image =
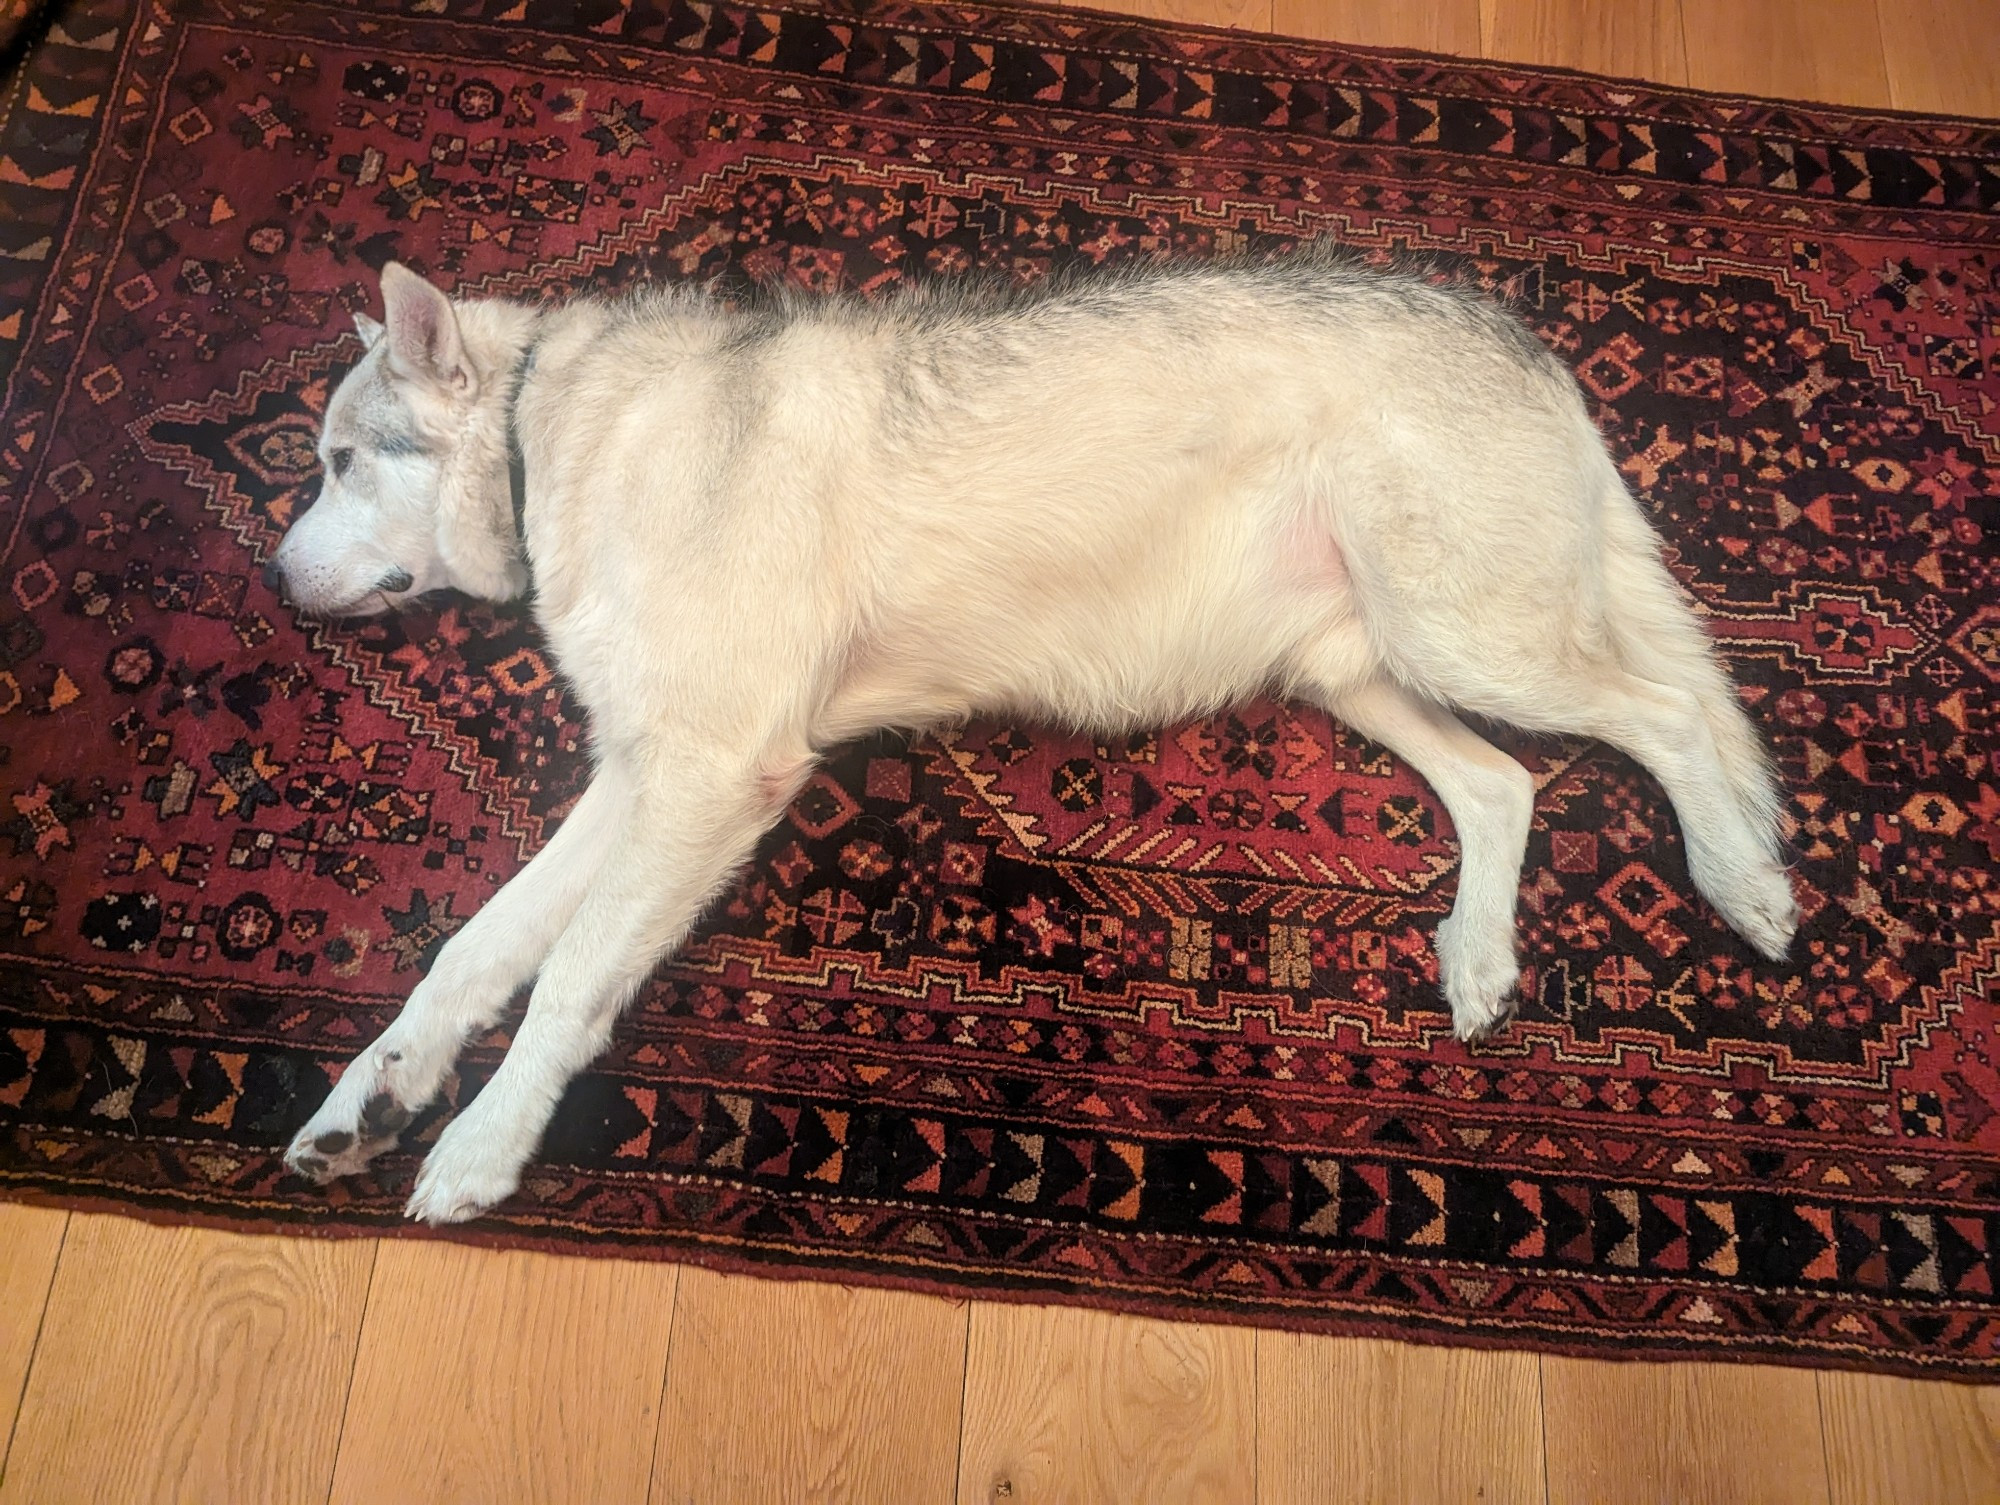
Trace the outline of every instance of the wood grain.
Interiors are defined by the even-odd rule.
[[[1617,76],[1677,84],[1688,82],[1680,0],[1624,0],[1613,6],[1598,0],[1480,0],[1481,48],[1487,56],[1511,61],[1568,67]]]
[[[1874,0],[1681,0],[1689,84],[1706,89],[1859,106],[1883,107],[1891,103]]]
[[[1818,1376],[1825,1426],[1825,1443],[1834,1505],[1894,1505],[1906,1501],[1924,1501],[1928,1505],[1969,1505],[2000,1500],[2000,1388],[1828,1372]]]
[[[374,1252],[373,1243],[252,1237],[192,1228],[163,1228],[115,1217],[77,1213],[70,1218],[27,1384],[0,1501],[256,1500],[260,1502],[323,1501],[333,1469],[341,1414]]]
[[[1258,1339],[1259,1499],[1269,1505],[1330,1505],[1335,1502],[1399,1505],[1475,1499],[1487,1505],[1543,1499],[1542,1422],[1537,1359],[1534,1354],[1493,1352],[1265,1332]]]
[[[1899,109],[2000,117],[2000,34],[2000,8],[1991,0],[1927,0],[1921,5],[1902,0],[1878,0],[1878,19],[1891,100]]]
[[[1542,1359],[1545,1459],[1549,1505],[1612,1505],[1624,1501],[1728,1501],[1735,1505],[1827,1501],[1828,1485],[1814,1372],[1790,1368],[1707,1363],[1629,1364],[1548,1356]]]
[[[386,1502],[629,1501],[645,1496],[679,1269],[670,1265],[482,1250],[438,1242],[393,1239],[382,1243],[353,1377],[331,1500],[361,1505]]]
[[[1272,30],[1272,10],[1270,0],[1073,0],[1076,7],[1150,19],[1265,32]]]
[[[61,1211],[13,1204],[0,1204],[0,1478],[4,1478],[6,1460],[26,1376],[39,1332],[69,1214]]]
[[[875,1505],[946,1500],[951,1492],[966,1341],[965,1305],[907,1293],[723,1276],[690,1268],[683,1272],[654,1465],[651,1499],[658,1505],[733,1505],[743,1502],[855,1501]]]
[[[958,1505],[1048,1505],[1052,1502],[1241,1502],[1255,1495],[1255,1334],[1246,1329],[1153,1321],[1086,1310],[975,1303],[968,1349],[958,1483]]]
[[[1413,4],[1394,3],[1390,0],[1273,0],[1272,17],[1275,29],[1282,34],[1323,40],[1475,56],[1481,51],[1479,0],[1427,0]]]

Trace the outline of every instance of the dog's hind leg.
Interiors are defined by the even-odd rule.
[[[1620,665],[1637,678],[1687,691],[1699,702],[1728,784],[1758,841],[1775,858],[1781,850],[1780,819],[1783,799],[1773,773],[1771,759],[1699,617],[1661,559],[1659,544],[1633,497],[1614,471],[1605,482],[1604,517],[1605,619],[1611,643]]]
[[[544,848],[448,941],[395,1020],[345,1070],[329,1096],[288,1147],[285,1160],[294,1171],[320,1182],[355,1173],[394,1143],[400,1130],[436,1096],[466,1041],[492,1026],[517,991],[535,974],[578,907],[628,813],[630,782],[618,765],[606,763]]]
[[[550,952],[535,985],[526,1015],[494,1077],[441,1135],[422,1168],[406,1210],[409,1216],[437,1224],[472,1218],[512,1193],[569,1082],[605,1049],[616,1018],[662,958],[680,944],[704,908],[754,849],[756,841],[804,775],[801,771],[774,787],[768,769],[808,770],[810,757],[742,761],[718,757],[708,749],[682,749],[676,754],[654,752],[644,764],[660,773],[642,782],[618,823],[614,839],[573,918]]]
[[[1462,855],[1457,896],[1452,912],[1438,927],[1436,945],[1442,988],[1449,1003],[1456,1033],[1467,1040],[1489,1034],[1507,1018],[1518,973],[1515,946],[1515,907],[1533,808],[1534,783],[1523,765],[1480,738],[1444,708],[1384,677],[1328,695],[1325,704],[1345,724],[1389,749],[1419,773],[1441,797],[1457,831]]]
[[[1742,785],[1719,750],[1711,706],[1693,689],[1656,683],[1609,667],[1572,689],[1568,706],[1550,707],[1543,719],[1544,729],[1581,732],[1618,747],[1650,770],[1666,791],[1682,827],[1692,879],[1723,919],[1770,960],[1782,959],[1796,930],[1799,912],[1786,871],[1776,857],[1771,831],[1746,806]]]

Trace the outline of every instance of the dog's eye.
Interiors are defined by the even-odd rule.
[[[343,477],[351,465],[353,454],[353,449],[344,447],[333,450],[329,458],[331,473],[335,479]]]

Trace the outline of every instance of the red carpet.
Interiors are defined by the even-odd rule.
[[[1631,1355],[1740,1356],[1974,1377],[2000,1370],[2000,1133],[1994,994],[2000,971],[1999,567],[2000,134],[1988,126],[1761,104],[1549,74],[984,6],[753,9],[683,0],[443,0],[443,4],[83,0],[30,23],[0,110],[0,514],[0,1191],[262,1229],[368,1234],[391,1227],[439,1110],[370,1179],[322,1193],[283,1175],[277,1152],[449,935],[542,840],[581,786],[583,729],[523,612],[459,604],[371,627],[302,625],[256,581],[260,561],[316,488],[313,425],[390,256],[461,288],[516,293],[732,273],[872,291],[913,276],[1275,247],[1321,232],[1368,251],[1416,250],[1504,291],[1578,371],[1777,748],[1789,786],[1805,924],[1792,964],[1759,964],[1695,897],[1658,787],[1599,746],[1510,741],[1542,785],[1522,912],[1529,991],[1519,1022],[1485,1049],[1450,1039],[1430,941],[1455,888],[1455,845],[1435,797],[1391,760],[1308,710],[1267,705],[1115,746],[999,723],[841,752],[807,790],[698,943],[663,974],[568,1101],[523,1193],[468,1237],[1316,1329]],[[492,1071],[500,1041],[474,1051],[454,1102]]]

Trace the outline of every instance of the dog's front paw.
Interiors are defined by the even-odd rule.
[[[377,1156],[393,1146],[400,1131],[416,1116],[385,1089],[370,1093],[355,1104],[356,1093],[336,1091],[292,1141],[285,1154],[286,1165],[297,1174],[322,1185],[341,1177],[356,1174]]]
[[[1438,927],[1436,945],[1442,989],[1451,1007],[1455,1034],[1466,1042],[1486,1038],[1499,1030],[1513,1014],[1519,971],[1510,933],[1480,935],[1464,928],[1457,913],[1451,914]]]
[[[519,1185],[525,1160],[503,1144],[502,1136],[481,1132],[481,1126],[470,1116],[462,1116],[447,1128],[420,1169],[413,1193],[405,1207],[405,1217],[435,1225],[463,1222],[478,1216],[511,1196]]]

